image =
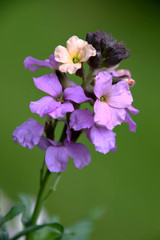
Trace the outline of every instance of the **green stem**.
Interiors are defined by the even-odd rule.
[[[47,200],[47,198],[51,195],[53,191],[56,191],[56,188],[61,177],[61,172],[57,173],[57,175],[55,181],[53,185],[49,190],[45,197],[43,198],[43,202]]]
[[[40,170],[40,185],[41,185],[43,181],[43,177],[45,168],[45,160],[44,158],[41,169]]]
[[[57,185],[60,179],[60,177],[61,173],[58,173],[53,186],[52,191],[51,189],[45,197],[43,196],[44,194],[45,188],[48,181],[49,175],[50,177],[51,172],[47,169],[43,179],[43,175],[45,166],[43,163],[41,170],[40,179],[40,187],[37,198],[34,211],[30,221],[29,223],[29,227],[35,225],[37,221],[39,215],[42,207],[43,201],[46,200],[53,191],[53,190],[55,191]],[[62,140],[66,134],[66,127],[64,127],[62,134],[60,139]],[[32,240],[32,233],[30,233],[26,238],[26,240]]]
[[[84,79],[82,86],[84,89],[86,87],[94,76],[94,69],[90,69],[90,71],[86,78],[87,79]]]
[[[47,168],[43,181],[41,183],[39,191],[37,198],[37,199],[34,211],[31,219],[29,223],[30,227],[31,226],[35,225],[37,220],[42,207],[43,194],[48,180],[51,173]],[[26,240],[30,240],[32,239],[31,236],[33,234],[29,234],[26,239]]]

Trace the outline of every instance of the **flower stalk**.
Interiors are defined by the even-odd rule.
[[[136,115],[139,111],[132,106],[133,99],[129,88],[134,85],[134,81],[131,77],[130,71],[122,69],[117,71],[115,70],[121,61],[129,57],[130,52],[121,41],[119,44],[110,34],[106,34],[102,31],[98,31],[94,33],[88,33],[85,41],[74,36],[68,39],[66,48],[60,45],[56,47],[54,55],[50,55],[49,59],[42,61],[31,57],[27,57],[24,62],[25,67],[33,72],[42,67],[47,67],[53,71],[49,74],[33,79],[35,86],[40,90],[48,94],[37,101],[30,101],[30,108],[31,112],[47,119],[44,125],[39,124],[37,121],[31,118],[15,129],[13,133],[13,140],[20,143],[21,146],[31,149],[36,145],[45,152],[45,156],[40,173],[40,186],[33,214],[25,229],[34,228],[44,203],[56,188],[61,176],[61,172],[65,171],[70,156],[73,160],[76,168],[81,169],[90,163],[91,159],[90,152],[84,144],[76,142],[82,132],[86,133],[87,138],[94,144],[96,151],[105,154],[116,151],[116,135],[113,131],[115,127],[123,122],[128,123],[130,131],[136,132],[136,124],[130,116],[130,113]],[[63,121],[65,124],[58,143],[55,140],[55,129],[58,123]],[[81,77],[82,81],[81,86],[69,80],[67,73]],[[46,194],[47,183],[52,172],[57,174],[53,185]],[[93,110],[86,109],[81,108],[81,104],[88,102]],[[85,77],[84,61],[89,65],[89,73]],[[28,233],[26,240],[33,240],[33,233]]]

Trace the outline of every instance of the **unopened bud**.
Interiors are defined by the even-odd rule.
[[[135,83],[135,81],[133,79],[129,78],[125,78],[122,80],[126,81],[129,85],[129,86],[133,86]]]

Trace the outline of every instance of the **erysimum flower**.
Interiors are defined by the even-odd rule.
[[[131,78],[131,74],[129,70],[121,69],[116,71],[114,70],[109,71],[111,75],[112,74],[114,78],[114,81],[118,81],[117,82],[122,80],[126,81],[129,85],[129,86],[133,86],[135,83],[134,79]]]
[[[41,77],[37,78],[33,78],[35,86],[39,89],[51,95],[52,96],[46,96],[35,102],[31,102],[30,104],[30,108],[32,113],[36,113],[40,115],[40,117],[44,117],[47,114],[54,118],[64,117],[65,116],[67,112],[71,112],[75,110],[72,103],[67,100],[70,100],[77,103],[81,103],[86,101],[90,101],[91,99],[85,96],[85,94],[83,88],[79,86],[71,87],[67,88],[62,91],[62,86],[59,81],[56,75],[54,74],[48,74],[50,75],[45,75]]]
[[[63,143],[59,142],[55,142],[43,136],[42,136],[44,128],[44,126],[39,124],[36,120],[32,119],[28,119],[28,120],[18,127],[16,129],[13,133],[14,140],[15,142],[19,142],[21,146],[26,147],[30,149],[34,147],[36,145],[41,149],[46,151],[45,158],[46,163],[48,168],[51,172],[60,172],[65,170],[68,162],[68,158],[71,157],[74,161],[75,166],[80,169],[86,165],[90,164],[91,159],[90,154],[88,150],[83,144],[79,143],[71,142],[71,131],[69,130],[69,126],[67,125],[66,135],[67,135],[66,139]],[[65,120],[61,120],[63,121],[67,124]]]
[[[39,124],[37,121],[31,118],[30,118],[20,126],[18,126],[15,130],[12,135],[13,137],[14,142],[18,143],[16,142],[18,141],[20,145],[24,147],[29,147],[27,148],[31,149],[36,145],[38,144],[43,133],[44,129],[44,125]]]
[[[107,153],[110,151],[112,152],[116,150],[116,143],[115,138],[116,134],[112,131],[109,130],[104,126],[97,125],[94,121],[93,115],[92,114],[90,110],[76,110],[71,114],[70,119],[70,126],[76,131],[78,131],[82,129],[87,129],[87,136],[88,138],[95,146],[96,151],[106,154]]]
[[[94,110],[95,114],[94,116],[94,120],[97,124],[106,126],[109,130],[112,130],[116,125],[120,125],[125,119],[126,115],[126,108],[128,108],[131,104],[133,100],[130,92],[128,83],[124,81],[121,81],[113,85],[112,84],[112,76],[110,73],[103,71],[105,72],[100,72],[96,77],[95,87],[94,88],[94,92],[97,98],[97,99],[94,105]]]
[[[85,62],[92,56],[94,56],[96,55],[96,51],[94,47],[86,41],[80,39],[76,36],[72,36],[67,42],[67,48],[64,47],[59,45],[60,46],[57,46],[54,53],[55,57],[55,60],[62,63],[62,65],[60,65],[59,70],[62,72],[69,72],[70,74],[74,74],[77,70],[81,68],[82,64],[80,63]]]
[[[66,139],[62,145],[62,143],[58,143],[44,137],[42,137],[38,145],[41,149],[46,150],[45,160],[47,166],[51,173],[52,172],[61,172],[65,170],[68,163],[68,158],[71,157],[74,161],[74,165],[79,169],[80,169],[89,164],[91,160],[90,154],[88,150],[83,144],[79,143],[71,142],[71,133],[69,129],[69,127],[65,120],[62,120],[67,124],[67,128],[66,132],[67,136]]]
[[[24,64],[25,68],[27,68],[31,71],[33,72],[40,68],[44,67],[49,68],[52,70],[54,70],[58,69],[58,68],[60,64],[59,62],[55,61],[55,58],[53,54],[51,55],[50,55],[49,59],[43,60],[39,60],[34,58],[30,56],[28,57],[24,60]]]

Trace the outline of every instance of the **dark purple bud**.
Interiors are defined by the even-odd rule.
[[[93,45],[93,46],[96,50],[101,52],[101,57],[103,60],[103,62],[104,66],[109,67],[107,68],[112,67],[116,65],[121,61],[126,58],[129,57],[130,53],[131,52],[127,49],[126,49],[124,44],[122,43],[124,42],[117,43],[117,39],[116,41],[112,36],[112,34],[108,34],[108,35],[102,31],[98,31],[96,32],[87,34],[86,39],[88,42],[88,43]],[[96,57],[93,57],[89,59],[89,65],[93,66],[93,68],[97,68],[97,66],[98,65],[94,64],[93,60],[97,62]]]
[[[84,68],[83,67],[81,68],[76,71],[76,75],[82,78],[83,79],[85,75]]]
[[[96,56],[93,56],[89,58],[88,63],[90,67],[91,65],[91,68],[96,69],[99,67],[101,63],[101,58],[102,60],[101,55],[101,53],[99,52],[97,52]]]

